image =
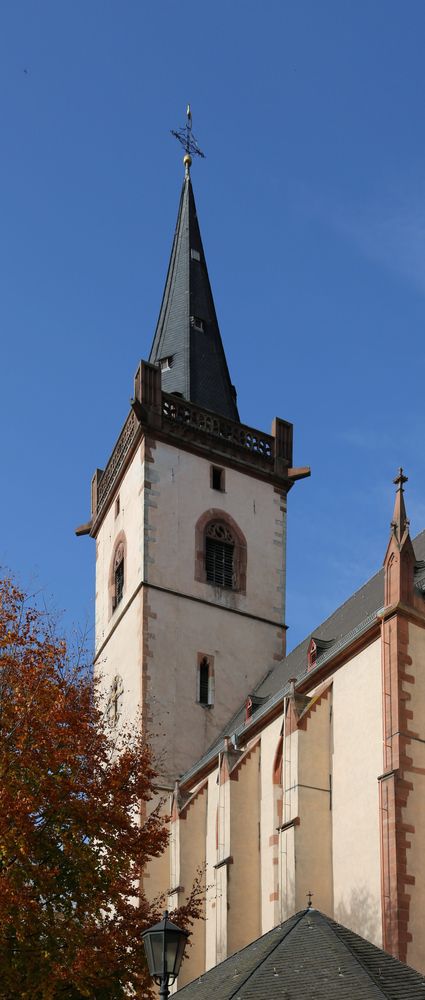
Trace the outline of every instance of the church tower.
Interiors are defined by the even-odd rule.
[[[285,572],[286,496],[294,481],[309,474],[309,469],[293,469],[291,424],[276,417],[269,435],[241,423],[219,330],[200,231],[190,173],[191,153],[198,151],[191,134],[190,115],[185,130],[185,172],[166,283],[149,361],[138,364],[131,408],[104,470],[97,469],[92,481],[91,521],[77,530],[77,534],[89,534],[96,540],[96,668],[106,688],[111,726],[139,719],[156,749],[161,785],[166,789],[204,753],[272,665],[285,655]]]

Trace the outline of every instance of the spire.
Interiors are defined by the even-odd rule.
[[[408,477],[403,474],[403,469],[400,467],[397,475],[393,481],[397,487],[395,499],[393,518],[391,523],[391,527],[400,548],[404,539],[405,532],[409,530],[409,521],[407,517],[404,500],[404,492],[403,485],[408,481]]]
[[[393,517],[391,523],[391,532],[384,561],[385,597],[385,607],[393,606],[399,602],[409,605],[414,604],[414,578],[415,556],[409,532],[409,521],[407,517],[404,499],[404,483],[408,481],[401,467],[393,482],[397,486],[395,498]]]
[[[185,148],[184,164],[185,172],[169,266],[158,322],[149,359],[151,363],[161,365],[163,391],[177,393],[194,403],[232,420],[239,421],[235,391],[231,382],[219,329],[203,248],[190,174],[193,153],[203,156],[193,135],[191,113],[188,105],[186,127],[174,133]]]

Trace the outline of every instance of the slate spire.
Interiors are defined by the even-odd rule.
[[[163,391],[180,395],[191,402],[232,420],[239,421],[235,390],[231,382],[216,315],[199,226],[190,174],[191,157],[187,152],[184,158],[185,172],[170,260],[159,317],[149,359],[151,363],[161,365]]]

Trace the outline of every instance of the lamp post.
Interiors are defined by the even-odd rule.
[[[188,935],[187,931],[183,930],[169,920],[168,911],[165,911],[162,921],[151,927],[142,935],[149,971],[156,984],[160,986],[160,998],[169,998],[169,986],[173,984],[179,972]]]

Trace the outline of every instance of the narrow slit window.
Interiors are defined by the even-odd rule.
[[[114,564],[114,582],[113,605],[112,610],[115,610],[122,600],[124,589],[124,547],[121,543],[118,547],[115,557]]]
[[[210,669],[208,660],[205,656],[201,661],[199,667],[199,703],[203,705],[209,705],[210,703],[209,691]]]

